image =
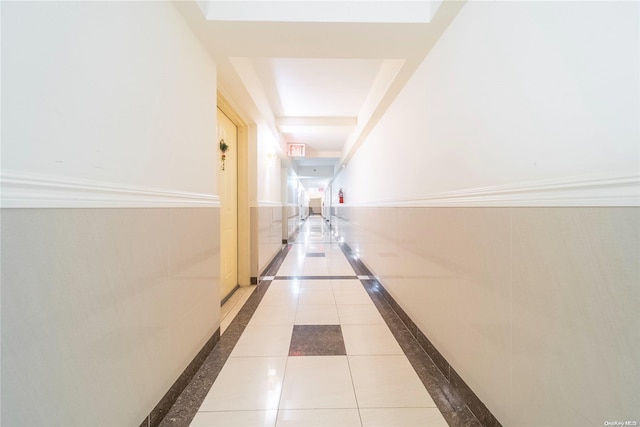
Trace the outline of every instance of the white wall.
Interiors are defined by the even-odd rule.
[[[640,314],[637,309],[640,304],[640,207],[339,207],[341,218],[332,218],[332,229],[359,255],[403,309],[461,377],[504,426],[530,427],[603,425],[605,421],[636,420],[640,406]],[[450,374],[449,365],[439,364],[446,378]]]
[[[257,200],[260,202],[264,201],[280,203],[282,198],[281,191],[281,169],[280,160],[277,154],[277,142],[270,130],[263,126],[257,126],[258,135],[257,144]]]
[[[33,198],[32,189],[49,209],[2,209],[2,425],[138,426],[219,326],[219,210],[216,206],[216,71],[214,63],[171,2],[2,2],[2,145],[3,203],[6,187],[16,196],[11,207],[34,207],[18,204]],[[127,195],[127,209],[95,209],[95,196],[115,206]],[[200,200],[193,193],[205,195],[206,207],[182,209],[180,199]],[[9,178],[22,177],[30,186],[24,188]],[[155,209],[134,209],[145,205],[152,197]],[[77,209],[58,208],[72,202]]]
[[[283,202],[283,217],[286,221],[286,226],[283,227],[283,239],[289,240],[296,232],[300,226],[301,214],[301,197],[304,191],[295,171],[291,168],[282,168],[283,178],[283,192],[286,198]]]
[[[640,4],[636,2],[468,2],[331,187],[338,220],[334,224],[414,321],[504,425],[523,426],[558,425],[594,425],[617,419],[637,418],[638,398],[638,313],[630,308],[639,301],[637,256],[639,239],[637,210],[617,201],[617,193],[633,189],[629,205],[638,206],[640,166]],[[474,207],[478,188],[506,186],[512,189],[533,189],[536,183],[555,183],[550,188],[537,188],[540,199],[528,192],[508,191],[496,208]],[[573,193],[571,177],[593,178],[596,210],[577,199],[558,198],[556,194]],[[491,206],[495,194],[483,193],[481,206]],[[345,207],[337,204],[337,191],[344,186]],[[608,186],[619,175],[626,184]]]
[[[281,162],[277,154],[277,141],[267,126],[259,125],[252,128],[256,133],[256,199],[252,205],[258,208],[257,212],[258,218],[258,273],[261,273],[281,247],[283,236],[282,188],[281,167]]]
[[[207,194],[216,194],[216,171],[207,160],[216,156],[216,146],[211,141],[211,135],[215,135],[216,81],[215,64],[170,2],[3,2],[2,31],[2,71],[3,93],[2,163],[3,173],[15,171],[25,173]]]
[[[313,213],[315,214],[319,214],[321,213],[322,203],[322,198],[320,197],[311,197],[309,201],[309,205],[312,210],[313,208]]]
[[[433,193],[577,176],[637,175],[640,169],[639,128],[640,78],[638,24],[638,2],[469,2],[464,7],[349,164],[349,180],[344,185],[348,203],[417,198]],[[358,173],[366,169],[382,173]]]

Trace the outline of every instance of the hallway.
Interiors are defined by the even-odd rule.
[[[306,426],[430,425],[530,427],[636,425],[640,422],[640,72],[640,1],[496,2],[422,0],[338,1],[10,1],[0,1],[2,114],[0,181],[0,425],[10,427]]]
[[[193,414],[194,394],[205,395],[190,425],[200,427],[227,426],[346,426],[449,426],[427,389],[441,400],[440,404],[452,425],[473,425],[478,422],[464,409],[455,410],[443,397],[446,386],[430,360],[420,352],[394,314],[383,306],[389,326],[374,304],[385,305],[371,284],[376,281],[365,272],[351,254],[350,259],[345,255],[351,249],[336,241],[321,216],[310,216],[304,223],[295,242],[286,246],[271,268],[270,276],[264,276],[253,297],[260,301],[248,301],[247,310],[239,315],[221,337],[220,347],[232,348],[225,363],[220,353],[209,358],[201,371],[208,372],[211,366],[224,364],[211,387],[200,386],[203,373],[199,373],[164,421],[162,425],[186,425]],[[416,374],[416,369],[423,371],[422,378]],[[394,336],[404,343],[402,348]],[[405,353],[412,353],[412,361]]]

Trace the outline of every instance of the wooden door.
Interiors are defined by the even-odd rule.
[[[218,132],[218,141],[223,140],[229,147],[225,154],[224,171],[220,162],[219,169],[219,191],[221,207],[220,221],[221,231],[221,299],[230,294],[238,284],[237,259],[238,250],[237,227],[238,210],[237,197],[238,185],[237,181],[238,161],[238,128],[219,108],[217,112]],[[222,152],[218,151],[219,157]]]

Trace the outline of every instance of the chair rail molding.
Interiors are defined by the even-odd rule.
[[[511,207],[556,207],[589,206],[596,207],[631,206],[636,207],[640,206],[640,174],[627,175],[585,176],[524,182],[498,186],[483,187],[428,194],[420,197],[410,198],[391,199],[349,203],[342,206],[385,207]]]
[[[250,203],[250,207],[280,207],[284,205],[280,202],[278,202],[263,200],[259,200],[257,201],[251,201]]]
[[[10,171],[3,171],[0,176],[1,192],[1,208],[140,208],[157,207],[161,208],[174,207],[220,207],[218,195],[183,192],[174,190],[100,182],[74,178],[48,176]]]

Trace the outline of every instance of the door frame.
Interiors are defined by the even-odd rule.
[[[236,126],[238,130],[238,140],[237,199],[237,281],[240,286],[250,286],[250,219],[249,196],[249,173],[248,162],[249,158],[248,147],[248,125],[228,100],[218,91],[217,94],[217,106]]]

